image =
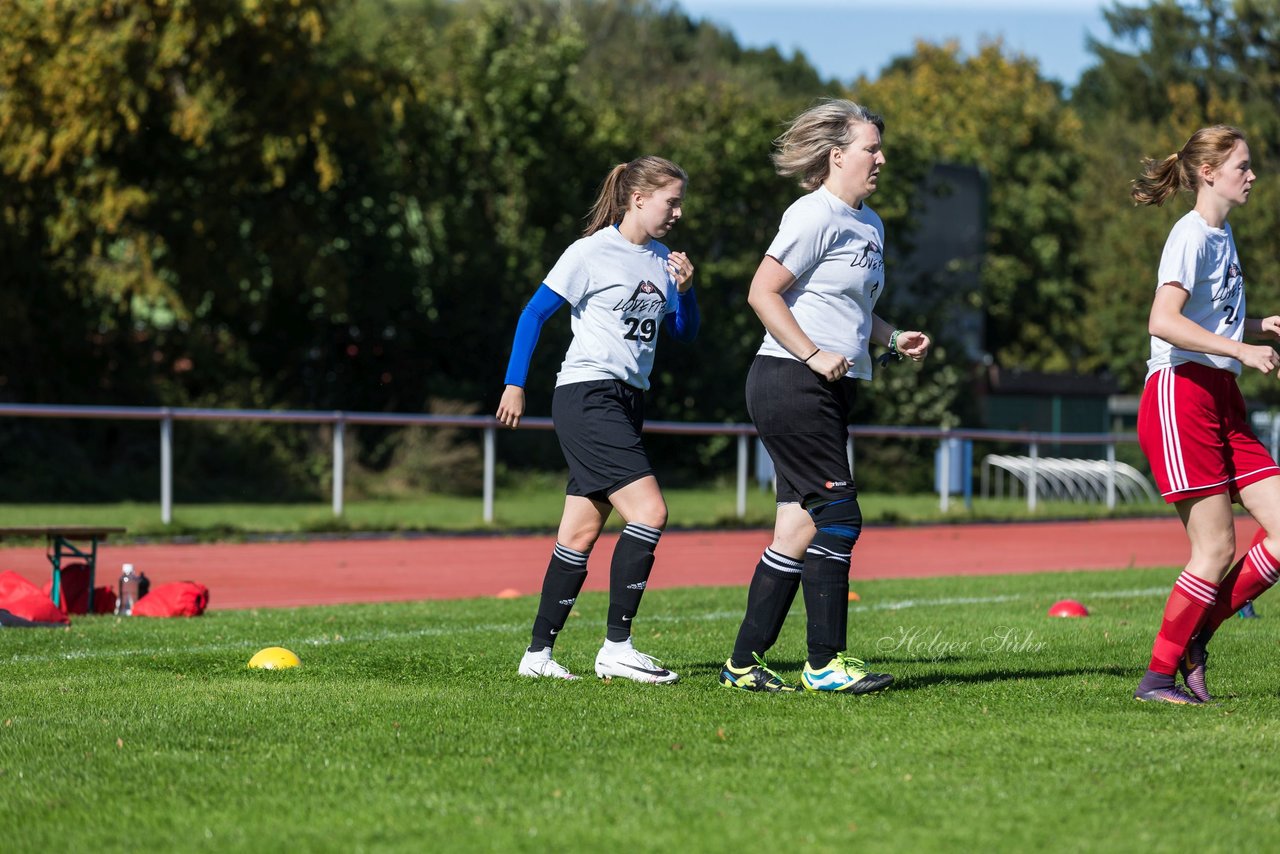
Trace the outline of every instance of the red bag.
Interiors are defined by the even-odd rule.
[[[33,583],[13,571],[0,572],[0,610],[6,611],[13,616],[28,621],[40,623],[69,624],[69,618]]]
[[[117,602],[117,595],[115,590],[110,587],[103,587],[99,586],[94,588],[93,603],[93,612],[97,614],[114,614]]]
[[[84,563],[71,563],[61,568],[61,594],[58,607],[66,614],[88,614],[89,566]],[[93,598],[93,613],[102,614],[114,613],[116,601],[116,593],[109,587],[95,587]],[[44,594],[51,599],[52,579],[43,586]]]
[[[190,581],[154,585],[147,594],[137,600],[131,612],[133,616],[167,617],[188,616],[197,616],[203,613],[207,607],[209,595],[208,589],[204,585]]]

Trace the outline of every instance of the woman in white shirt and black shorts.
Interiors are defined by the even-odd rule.
[[[879,217],[864,202],[875,191],[885,158],[881,148],[882,118],[847,99],[819,103],[796,118],[775,142],[774,162],[779,175],[796,176],[810,193],[792,204],[753,279],[748,300],[767,330],[747,379],[748,411],[774,464],[777,480],[777,510],[774,537],[754,571],[745,615],[733,653],[720,672],[721,685],[742,690],[780,692],[797,690],[768,669],[762,656],[773,645],[798,589],[804,587],[809,652],[800,682],[805,690],[860,694],[887,688],[893,677],[866,671],[865,663],[845,653],[851,549],[861,533],[862,519],[846,449],[848,417],[858,381],[872,379],[871,343],[888,347],[891,354],[919,361],[926,357],[931,341],[923,332],[897,329],[873,313],[884,288],[884,227]]]
[[[681,167],[663,158],[648,156],[615,166],[603,183],[582,238],[567,248],[525,308],[518,324],[497,419],[515,429],[525,409],[524,387],[534,346],[544,321],[564,305],[570,305],[573,337],[558,375],[552,406],[554,425],[570,472],[564,509],[531,635],[517,672],[526,677],[578,678],[551,657],[553,646],[585,581],[589,554],[614,508],[626,522],[611,557],[610,598],[605,639],[593,665],[599,678],[619,677],[650,684],[674,683],[678,675],[632,646],[631,629],[654,562],[654,552],[667,521],[667,509],[641,438],[645,399],[660,327],[679,340],[692,341],[699,328],[699,311],[692,287],[693,267],[687,256],[660,243],[680,219],[687,178]]]

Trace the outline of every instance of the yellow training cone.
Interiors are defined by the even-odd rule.
[[[300,666],[301,662],[297,655],[287,649],[280,647],[268,647],[254,654],[248,664],[248,668],[273,670],[278,669],[286,669]]]

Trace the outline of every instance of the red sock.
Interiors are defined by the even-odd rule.
[[[1218,592],[1218,586],[1185,571],[1177,579],[1165,607],[1161,628],[1154,643],[1149,670],[1173,676],[1190,640],[1194,636],[1213,606]]]
[[[1218,599],[1205,621],[1201,631],[1202,639],[1207,642],[1220,625],[1243,607],[1246,603],[1255,599],[1280,580],[1280,560],[1270,554],[1261,543],[1266,537],[1266,531],[1260,528],[1249,549],[1223,581],[1220,586]]]

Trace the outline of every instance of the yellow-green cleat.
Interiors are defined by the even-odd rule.
[[[813,668],[807,661],[800,681],[805,690],[814,691],[843,692],[853,694],[864,694],[886,689],[893,681],[893,677],[888,674],[875,673],[867,671],[865,662],[839,651],[828,664],[819,668]]]
[[[760,655],[753,653],[756,664],[741,668],[734,667],[731,660],[726,661],[719,676],[720,685],[727,688],[754,692],[777,693],[792,693],[798,690],[796,686],[787,683],[768,667]]]

